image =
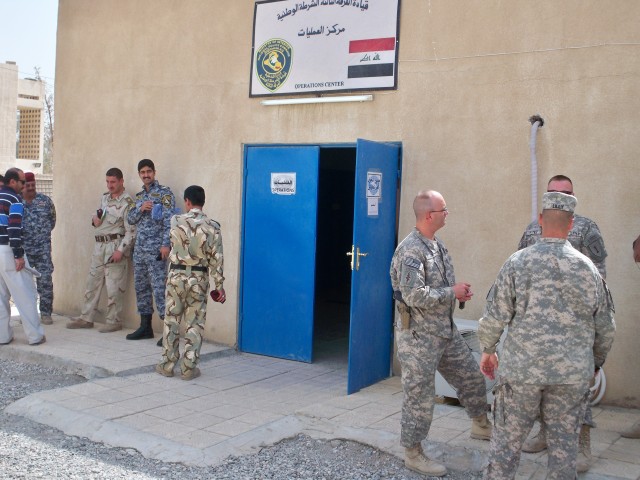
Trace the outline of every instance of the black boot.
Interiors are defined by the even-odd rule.
[[[126,335],[126,340],[132,340],[149,339],[154,338],[153,331],[151,325],[152,315],[141,315],[141,321],[140,326],[137,330],[130,334]]]

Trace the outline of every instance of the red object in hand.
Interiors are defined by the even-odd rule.
[[[224,303],[226,299],[225,297],[223,300],[222,295],[222,293],[218,290],[212,290],[210,293],[210,295],[213,301],[215,302]]]

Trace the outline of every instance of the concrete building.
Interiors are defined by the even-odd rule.
[[[484,298],[504,260],[514,251],[532,213],[529,116],[539,114],[546,120],[537,137],[537,176],[533,176],[533,198],[539,200],[552,174],[571,176],[579,202],[578,212],[598,222],[607,246],[608,281],[615,300],[618,335],[607,364],[606,403],[640,407],[640,325],[637,304],[640,272],[631,257],[631,243],[640,231],[637,128],[640,109],[640,3],[621,0],[606,3],[581,1],[495,2],[402,1],[399,18],[397,89],[357,92],[373,94],[373,102],[266,106],[260,97],[250,97],[255,2],[218,1],[114,0],[107,2],[60,0],[56,68],[56,171],[55,200],[60,221],[54,232],[56,308],[60,313],[78,314],[94,239],[88,221],[104,188],[104,172],[113,165],[123,169],[129,193],[141,189],[135,166],[142,157],[155,160],[158,181],[171,187],[179,199],[186,186],[200,183],[208,193],[204,211],[223,225],[227,303],[209,305],[206,338],[252,352],[288,334],[288,325],[300,330],[300,351],[267,351],[286,358],[314,359],[313,345],[322,315],[351,333],[349,355],[381,336],[369,320],[391,317],[390,302],[357,322],[360,337],[354,339],[355,321],[348,318],[360,293],[387,298],[388,290],[359,289],[358,283],[387,273],[366,273],[371,264],[389,262],[376,248],[379,233],[403,239],[415,223],[410,205],[418,189],[433,188],[444,194],[451,214],[441,234],[453,258],[458,279],[471,283],[476,296],[457,316],[477,321],[484,306]],[[382,186],[398,185],[397,214],[359,238],[357,203],[364,199],[363,178],[375,180],[376,168],[360,173],[359,160],[369,143],[356,143],[359,138],[392,144],[399,178],[384,174]],[[127,293],[127,325],[137,324],[132,282]],[[292,202],[309,194],[309,220]],[[296,195],[276,197],[277,188],[296,184]],[[383,193],[379,206],[382,215],[396,200]],[[282,2],[282,17],[303,19],[286,13],[296,2]],[[293,311],[297,320],[284,325],[279,322]],[[321,30],[301,30],[303,39]],[[285,155],[292,163],[277,163]]]
[[[18,66],[13,62],[6,62],[0,65],[0,171],[4,172],[11,167],[18,167],[26,171],[37,173],[43,172],[44,120],[43,112],[44,108],[45,86],[43,82],[32,79],[18,79]]]

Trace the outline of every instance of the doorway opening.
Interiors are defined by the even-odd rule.
[[[393,307],[388,271],[395,244],[397,225],[397,201],[401,161],[401,146],[396,144],[357,139],[355,144],[323,145],[246,145],[243,199],[243,218],[238,346],[240,351],[306,362],[338,360],[336,368],[347,363],[347,393],[353,393],[390,375]]]
[[[353,236],[353,221],[355,178],[356,148],[328,148],[320,147],[319,160],[316,265],[313,346],[313,362],[348,364],[351,293],[351,278],[350,259],[346,254],[351,251]]]

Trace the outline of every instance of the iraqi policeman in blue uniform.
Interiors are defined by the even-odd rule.
[[[138,311],[141,317],[141,324],[137,330],[125,337],[130,340],[148,339],[153,337],[153,332],[151,324],[153,311],[152,294],[155,299],[156,308],[161,319],[165,317],[165,286],[167,275],[167,260],[170,250],[170,242],[169,238],[171,219],[175,212],[175,198],[169,187],[160,185],[155,179],[155,165],[151,159],[142,159],[138,164],[138,173],[143,183],[143,189],[135,195],[135,204],[128,213],[127,220],[129,224],[137,226],[137,236],[133,254],[134,272],[134,279]]]
[[[40,298],[39,304],[42,325],[52,325],[53,287],[52,275],[53,271],[51,235],[56,223],[56,212],[54,204],[50,197],[36,191],[36,181],[34,173],[25,171],[25,183],[22,193],[24,209],[23,220],[23,247],[28,258],[30,265],[42,275],[36,278],[38,294]]]

